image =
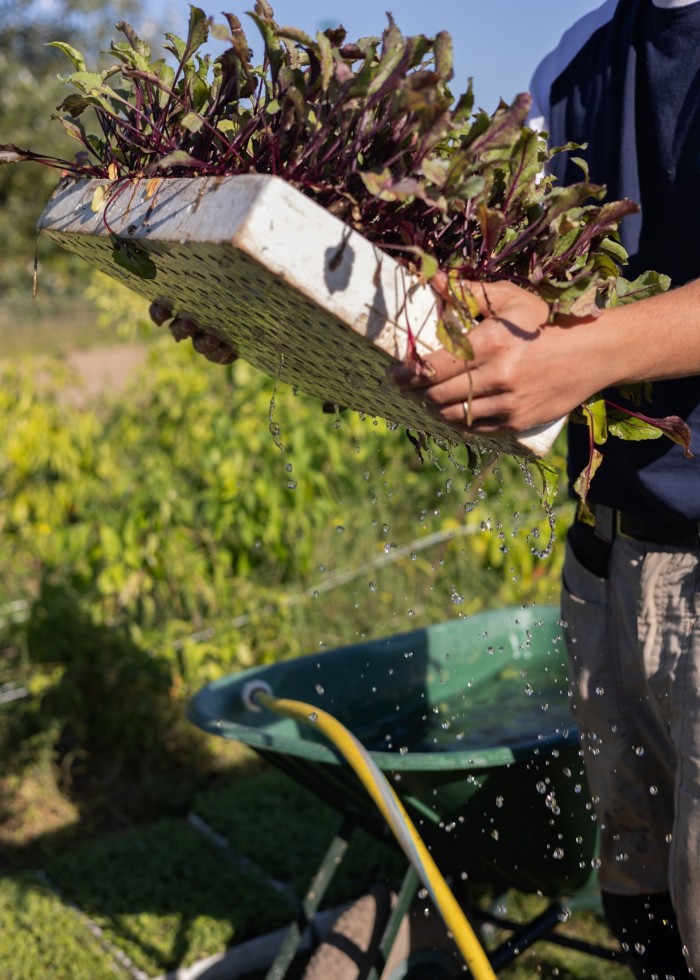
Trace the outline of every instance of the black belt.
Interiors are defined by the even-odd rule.
[[[688,520],[665,523],[645,521],[620,511],[605,507],[592,506],[596,522],[595,528],[576,520],[569,531],[569,540],[575,555],[583,565],[600,577],[607,578],[611,543],[617,535],[650,544],[691,549],[700,548],[700,521]]]
[[[686,520],[670,522],[647,521],[624,512],[606,507],[594,505],[592,509],[596,521],[594,534],[604,541],[611,542],[615,536],[619,535],[647,543],[690,548],[700,547],[700,520]]]
[[[644,542],[655,544],[692,548],[700,547],[700,521],[690,520],[659,524],[642,521],[629,515],[617,512],[617,530],[619,534]]]

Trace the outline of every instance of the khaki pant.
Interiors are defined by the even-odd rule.
[[[646,544],[619,535],[612,541],[608,579],[598,577],[579,563],[567,545],[562,604],[571,664],[571,705],[581,732],[589,783],[601,830],[600,886],[606,891],[627,896],[670,891],[690,968],[700,975],[700,551]]]

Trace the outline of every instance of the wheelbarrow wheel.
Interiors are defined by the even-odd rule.
[[[311,957],[303,975],[303,980],[358,980],[365,977],[370,967],[377,964],[380,942],[397,896],[386,887],[378,887],[358,900],[342,914]],[[381,980],[453,980],[464,975],[462,960],[448,936],[439,916],[434,910],[426,918],[422,902],[420,909],[415,909],[404,917],[381,975]]]
[[[303,980],[358,980],[365,975],[376,960],[382,935],[391,913],[393,897],[389,888],[377,887],[351,905],[338,919],[312,956],[303,975]]]

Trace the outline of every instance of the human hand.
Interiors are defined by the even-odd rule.
[[[544,300],[510,282],[468,283],[484,319],[468,333],[473,355],[468,362],[442,349],[415,361],[395,366],[390,373],[400,387],[432,408],[439,417],[474,433],[495,434],[501,431],[521,432],[538,425],[549,423],[566,415],[604,385],[591,358],[597,321],[593,318],[561,317],[551,324],[549,307]]]
[[[214,334],[206,331],[198,325],[194,319],[186,316],[180,316],[173,318],[171,306],[166,301],[157,300],[152,303],[149,309],[149,314],[154,323],[160,326],[170,320],[169,327],[171,334],[178,343],[190,336],[194,349],[213,363],[225,365],[233,363],[239,356],[231,345]]]

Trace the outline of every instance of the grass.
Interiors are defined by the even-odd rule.
[[[42,977],[50,977],[54,980],[114,980],[115,975],[125,976],[91,932],[80,915],[64,903],[31,872],[0,879],[0,976],[5,980],[37,980]]]
[[[100,840],[53,859],[48,865],[49,877],[66,897],[77,904],[102,930],[108,940],[126,953],[130,960],[151,977],[182,964],[186,966],[207,955],[225,950],[229,946],[281,926],[292,919],[294,909],[291,900],[271,887],[259,874],[241,867],[233,860],[222,860],[221,849],[182,820],[169,819]]]

